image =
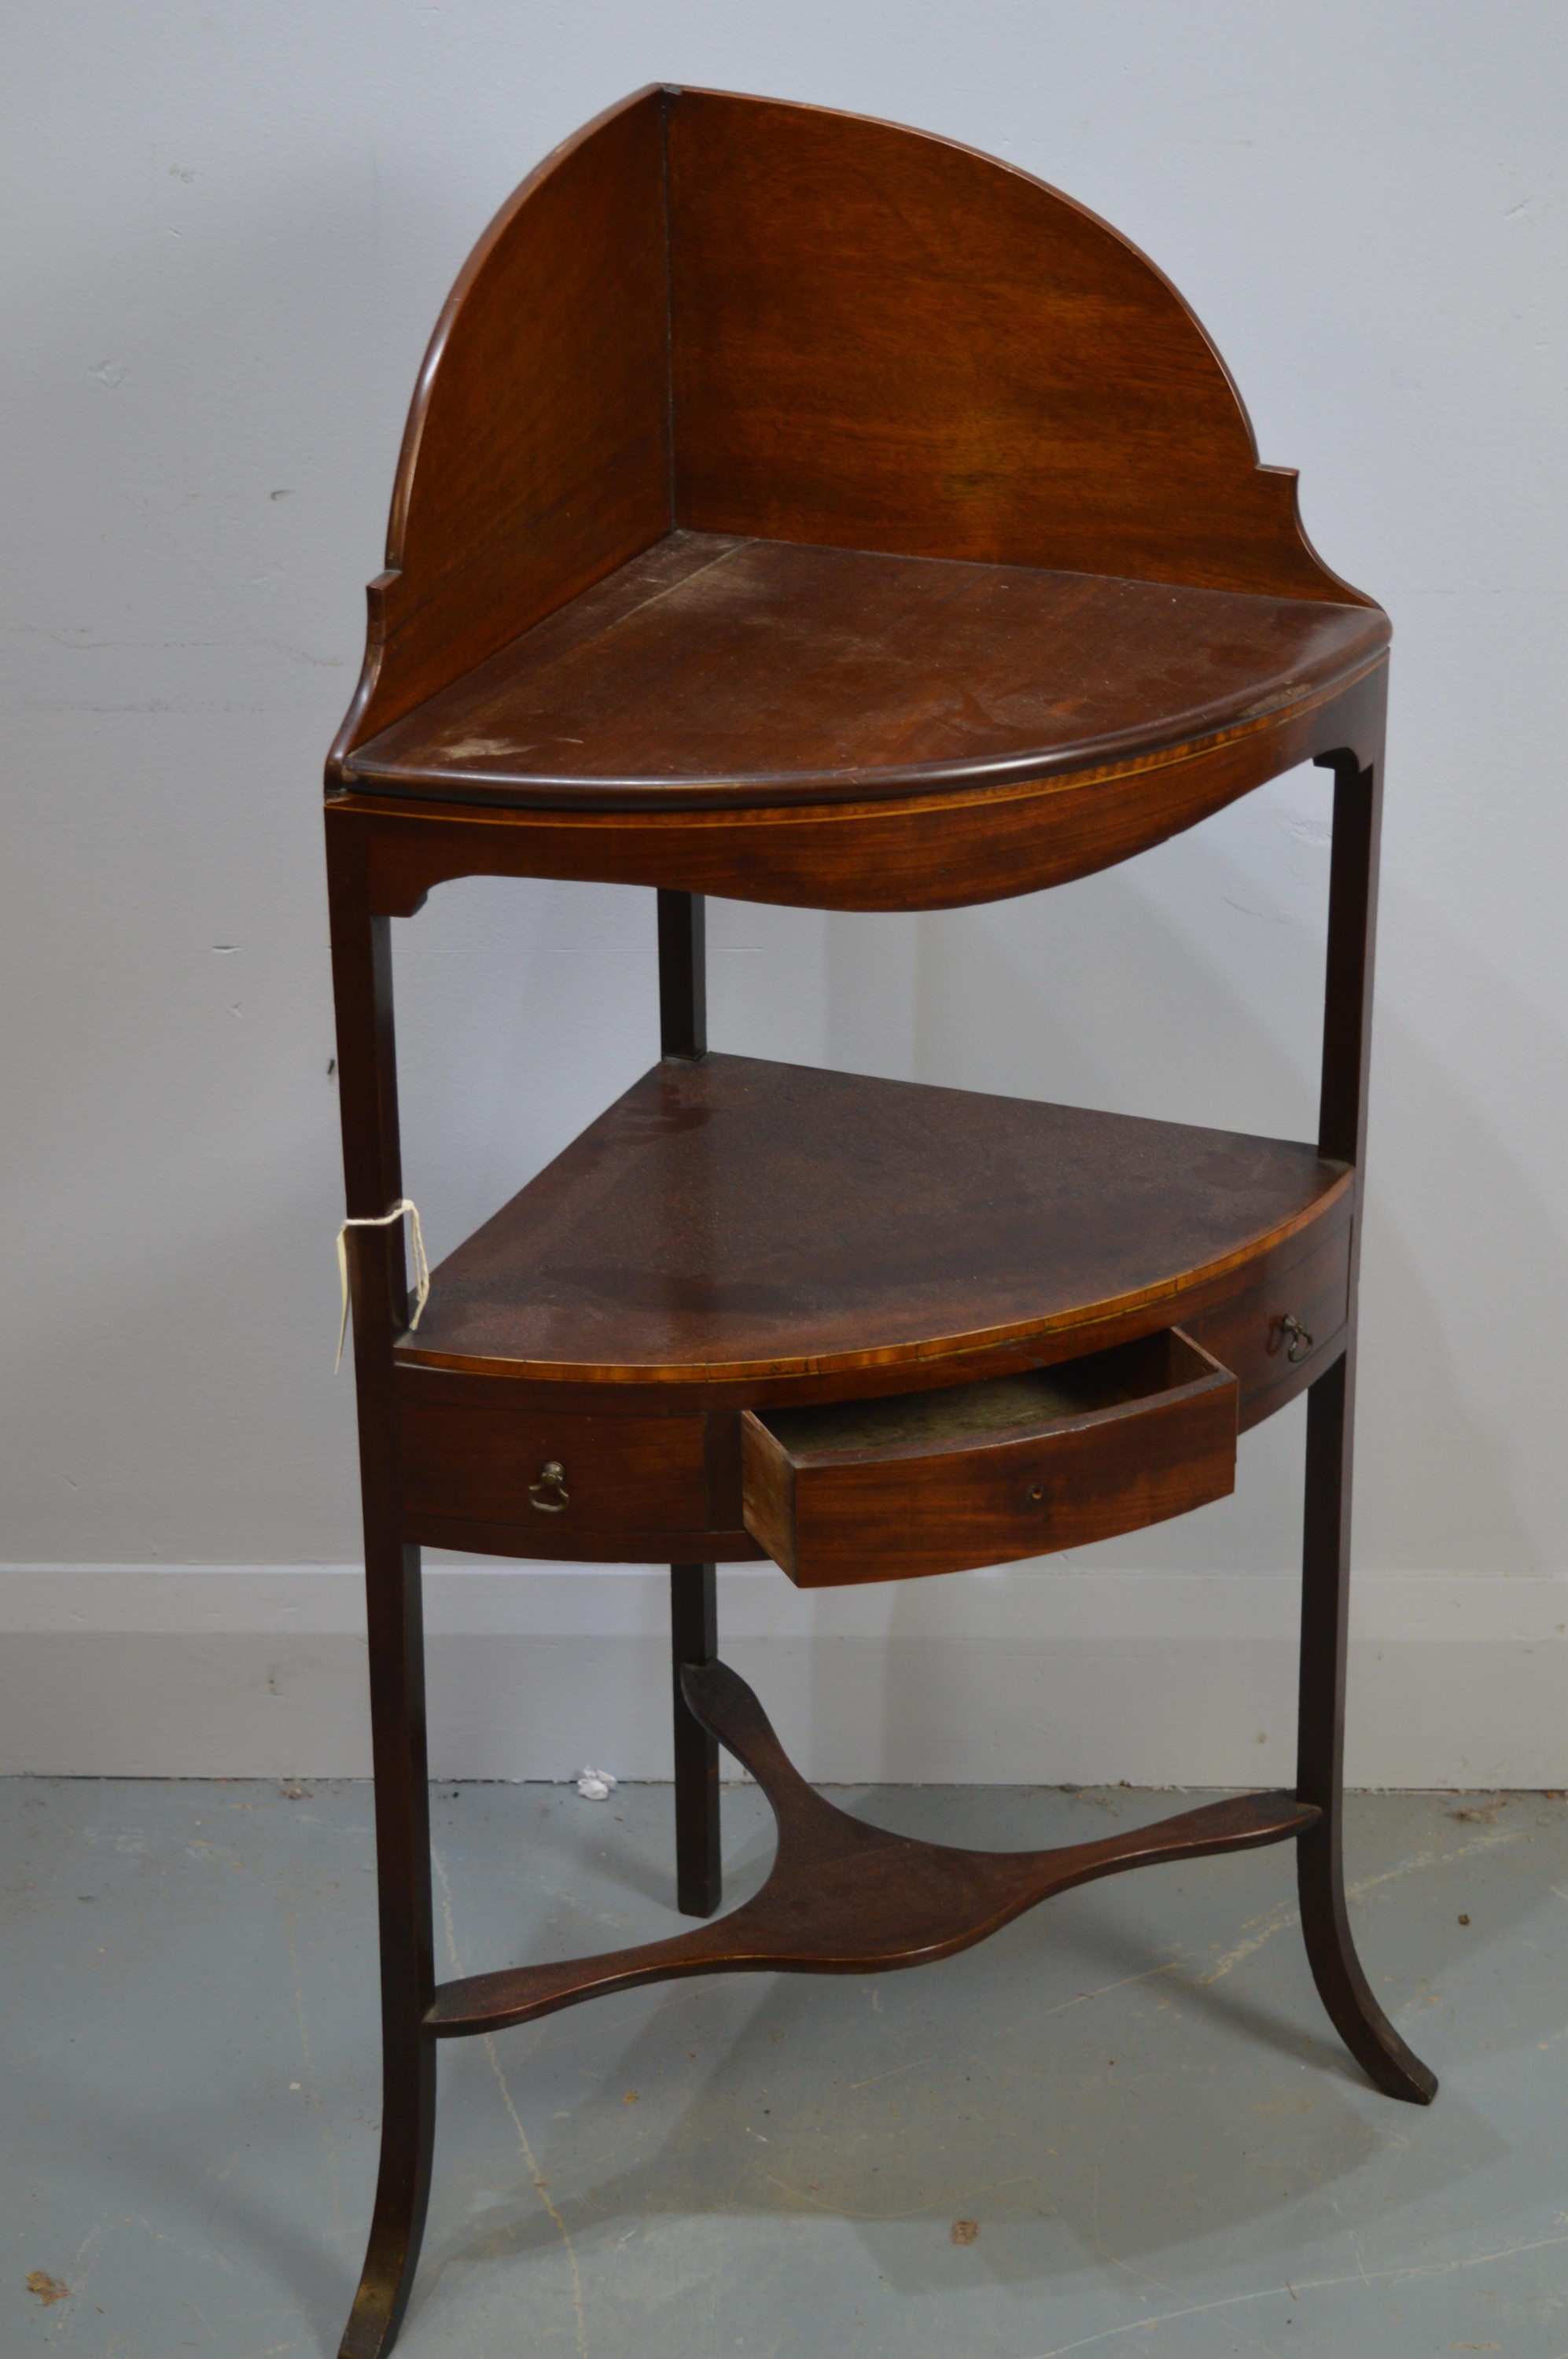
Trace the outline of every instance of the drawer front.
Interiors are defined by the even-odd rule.
[[[398,1411],[405,1517],[419,1537],[442,1544],[434,1526],[508,1527],[515,1537],[506,1552],[567,1556],[577,1552],[577,1543],[622,1535],[700,1534],[708,1523],[704,1418],[699,1414],[648,1418],[486,1408],[403,1399]],[[448,1544],[471,1547],[474,1542],[452,1538]]]
[[[1049,1553],[1159,1522],[1226,1495],[1235,1487],[1237,1387],[1234,1376],[1175,1330],[1095,1358],[1133,1371],[1129,1396],[1110,1406],[1066,1413],[1023,1430],[986,1431],[979,1396],[1003,1387],[961,1386],[906,1406],[935,1425],[951,1419],[951,1435],[887,1446],[833,1448],[834,1411],[819,1412],[802,1440],[801,1419],[747,1412],[742,1420],[744,1506],[748,1530],[800,1587],[816,1587],[940,1573]],[[846,1434],[856,1432],[856,1411],[886,1405],[839,1404]],[[1044,1372],[1055,1386],[1066,1385],[1083,1362]]]
[[[1190,1323],[1186,1332],[1214,1357],[1235,1372],[1240,1386],[1239,1426],[1245,1431],[1303,1389],[1332,1361],[1348,1316],[1351,1223],[1347,1221],[1292,1260],[1280,1256],[1280,1263],[1229,1301]]]

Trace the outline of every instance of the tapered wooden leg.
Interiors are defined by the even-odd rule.
[[[423,2023],[434,1985],[420,1557],[403,1538],[392,1344],[408,1319],[401,1223],[348,1230],[365,1557],[381,1972],[383,2099],[381,2159],[375,2211],[362,2277],[341,2347],[341,2359],[386,2359],[404,2313],[424,2227],[434,2134],[435,2046]],[[357,840],[329,825],[329,876],[347,1209],[357,1219],[377,1219],[400,1195],[389,922],[370,909]]]
[[[384,2039],[384,2104],[381,2161],[372,2228],[359,2287],[340,2348],[339,2359],[383,2359],[391,2350],[408,2303],[425,2224],[433,2145],[436,2044],[420,2031],[412,2040]]]
[[[1298,1838],[1298,1879],[1303,1934],[1317,1988],[1342,2039],[1376,2085],[1388,2095],[1421,2104],[1430,2103],[1437,2089],[1436,2076],[1410,2049],[1387,2017],[1369,1987],[1356,1953],[1346,1911],[1342,1861],[1344,1717],[1349,1608],[1349,1541],[1355,1343],[1312,1386],[1309,1394],[1298,1745],[1298,1799],[1316,1805],[1322,1816]]]
[[[366,1555],[381,1968],[383,2099],[380,2165],[374,2216],[361,2280],[340,2349],[340,2359],[382,2359],[391,2349],[411,2288],[426,2217],[434,2136],[436,2082],[434,2044],[422,2021],[434,1991],[419,1549],[413,1546]]]
[[[383,2036],[384,2101],[381,2158],[373,2223],[359,2287],[340,2348],[340,2359],[384,2359],[392,2348],[411,2290],[427,2212],[433,2147],[435,2096],[435,2043],[420,2029],[410,2034],[405,2026],[398,2036]]]
[[[678,1907],[682,1913],[701,1918],[712,1917],[722,1898],[719,1800],[719,1748],[716,1737],[693,1715],[681,1688],[682,1668],[710,1664],[716,1659],[716,1567],[712,1564],[675,1564],[670,1567],[674,1756]]]

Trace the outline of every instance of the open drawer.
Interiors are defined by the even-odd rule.
[[[741,1420],[744,1516],[750,1534],[800,1587],[830,1586],[960,1571],[1079,1546],[1170,1518],[1233,1491],[1239,1395],[1236,1377],[1177,1328],[1122,1346],[1026,1374],[916,1394],[745,1413]]]

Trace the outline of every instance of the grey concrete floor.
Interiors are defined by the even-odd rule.
[[[798,2359],[831,2352],[987,2359],[1217,2359],[1218,2354],[1416,2359],[1455,2351],[1563,2359],[1568,2347],[1568,1806],[1559,1798],[1359,1797],[1351,1806],[1349,1853],[1362,1953],[1391,2014],[1444,2083],[1430,2112],[1390,2104],[1364,2085],[1322,2017],[1299,1945],[1287,1849],[1144,1871],[1064,1896],[957,1960],[880,1980],[747,1977],[639,1990],[442,2054],[435,2190],[423,2263],[399,2350],[409,2359]],[[378,2104],[370,1795],[363,1785],[0,1781],[0,1857],[6,1907],[0,2353],[88,2359],[271,2359],[335,2352],[370,2217]],[[438,1966],[444,1973],[621,1944],[671,1930],[669,1788],[626,1788],[597,1806],[561,1788],[467,1786],[435,1795]],[[918,1788],[841,1796],[873,1819],[930,1838],[1007,1847],[1081,1840],[1177,1807],[1144,1792]],[[748,1786],[724,1799],[730,1898],[756,1888],[771,1854],[767,1808]]]

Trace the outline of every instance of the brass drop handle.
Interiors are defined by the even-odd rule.
[[[1282,1318],[1280,1322],[1281,1332],[1287,1342],[1286,1358],[1292,1364],[1301,1362],[1314,1347],[1314,1337],[1295,1316],[1290,1315]]]
[[[537,1511],[551,1515],[564,1512],[570,1503],[570,1495],[565,1486],[566,1481],[565,1471],[561,1462],[551,1460],[542,1467],[539,1477],[529,1487],[530,1503]]]

